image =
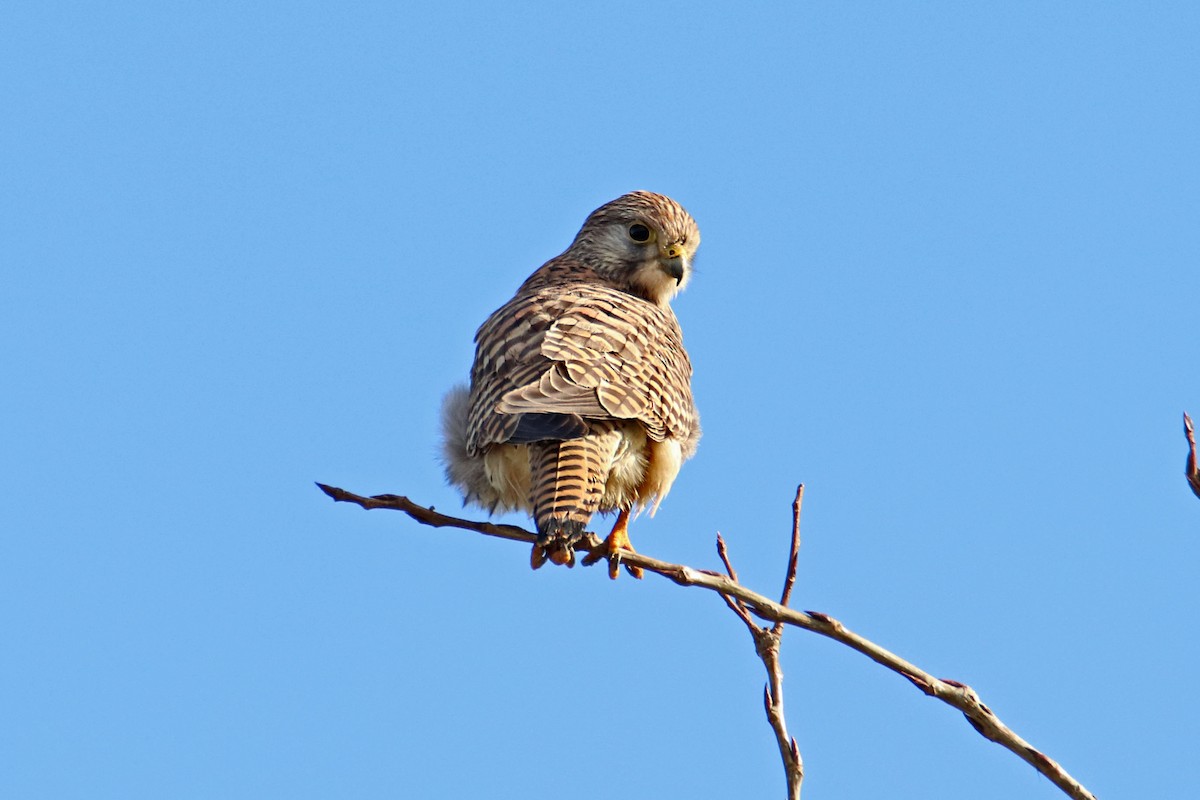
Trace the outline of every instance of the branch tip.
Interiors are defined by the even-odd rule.
[[[804,484],[800,483],[798,487],[793,504],[793,519],[788,566],[780,602],[784,606],[788,606],[795,582],[798,563],[798,555],[801,542],[800,527],[802,505],[804,489]]]
[[[1200,498],[1200,465],[1198,465],[1197,450],[1192,419],[1185,411],[1183,416],[1185,436],[1187,441],[1189,450],[1186,462],[1185,473],[1190,487],[1195,495]]]
[[[726,544],[719,531],[717,534],[716,543],[718,554],[725,568],[728,575],[734,582],[738,582],[738,576],[729,558]]]

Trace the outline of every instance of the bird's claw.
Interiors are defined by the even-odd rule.
[[[603,559],[608,559],[608,572],[610,579],[616,580],[619,572],[619,567],[623,565],[628,573],[636,579],[642,579],[645,571],[640,567],[629,564],[622,564],[621,553],[622,548],[634,553],[632,547],[623,547],[613,541],[613,537],[611,536],[591,550],[581,561],[586,566],[592,565]]]

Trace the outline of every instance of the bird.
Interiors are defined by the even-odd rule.
[[[512,298],[490,315],[475,333],[476,350],[468,384],[455,386],[442,400],[443,459],[447,481],[461,491],[464,501],[494,512],[524,511],[532,515],[538,533],[529,561],[535,570],[547,562],[574,567],[575,551],[595,513],[618,513],[610,534],[582,560],[587,565],[607,557],[609,577],[616,578],[622,550],[634,552],[628,533],[629,519],[647,507],[652,517],[672,487],[682,463],[694,455],[702,430],[691,387],[693,369],[670,301],[688,284],[701,235],[694,219],[679,203],[661,194],[635,190],[593,210],[565,251],[541,265],[522,283]],[[627,563],[626,570],[640,579],[643,570]]]

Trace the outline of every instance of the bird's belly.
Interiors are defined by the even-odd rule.
[[[635,423],[623,423],[619,428],[621,439],[606,478],[604,494],[601,499],[599,510],[603,512],[632,508],[639,500],[639,492],[644,480],[648,463],[647,448],[648,440],[642,427]]]
[[[494,508],[502,511],[517,510],[532,512],[531,495],[531,472],[528,445],[503,444],[490,447],[483,456],[485,474],[488,482],[494,491]]]
[[[598,510],[602,512],[630,509],[638,505],[649,508],[652,516],[669,491],[679,471],[683,459],[680,442],[673,440],[657,441],[649,439],[640,424],[629,422],[620,425],[621,440],[605,481],[605,489]]]

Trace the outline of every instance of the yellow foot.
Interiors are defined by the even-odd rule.
[[[608,570],[610,579],[616,579],[621,565],[620,550],[635,553],[628,536],[628,523],[630,512],[626,510],[622,510],[609,536],[582,560],[585,565],[594,564],[602,558],[608,558]],[[637,566],[626,564],[625,568],[633,577],[639,579],[643,578],[644,570]]]

